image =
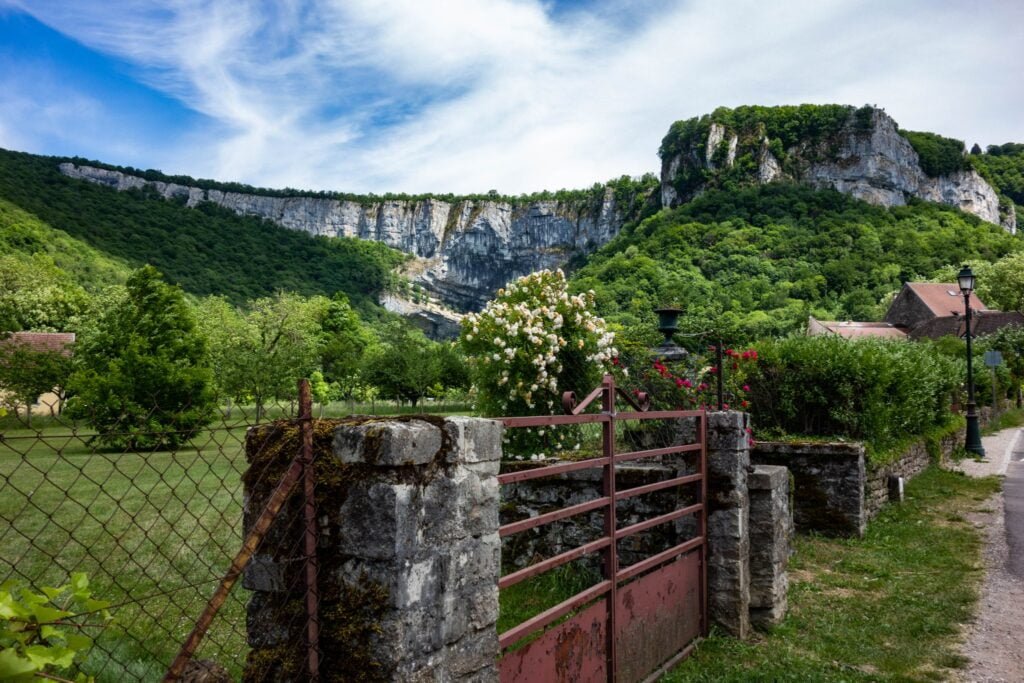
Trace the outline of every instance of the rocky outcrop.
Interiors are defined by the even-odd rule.
[[[381,298],[380,304],[387,310],[401,315],[423,330],[426,335],[434,339],[449,339],[457,337],[460,331],[460,324],[463,316],[456,312],[435,302],[420,303],[394,293],[386,293]]]
[[[467,200],[450,202],[435,199],[413,200],[353,201],[319,197],[281,197],[221,191],[148,180],[117,171],[63,162],[59,168],[65,175],[122,190],[150,188],[169,200],[181,201],[190,208],[206,201],[242,214],[264,218],[290,229],[331,237],[352,237],[380,242],[419,258],[414,279],[440,300],[459,310],[477,310],[501,287],[513,279],[539,269],[563,266],[574,255],[591,252],[617,235],[626,219],[610,187],[593,202]]]
[[[962,171],[939,177],[930,177],[922,170],[917,152],[899,131],[894,120],[881,110],[873,109],[869,126],[862,125],[851,108],[850,119],[838,134],[827,139],[801,143],[785,150],[785,164],[769,150],[768,139],[761,137],[757,152],[757,173],[749,180],[760,184],[782,179],[798,181],[820,188],[831,188],[871,203],[888,207],[905,205],[911,197],[953,206],[1016,233],[1016,222],[1012,211],[1001,217],[997,192],[974,170]],[[676,188],[678,175],[696,162],[712,173],[719,167],[714,154],[726,139],[730,141],[723,168],[732,168],[735,158],[737,133],[718,123],[710,123],[703,159],[687,149],[662,161],[662,196],[666,205],[677,204],[700,192],[700,186],[688,196],[681,196]]]

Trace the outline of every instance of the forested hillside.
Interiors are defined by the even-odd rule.
[[[1024,219],[1024,143],[1007,143],[1002,145],[989,145],[985,153],[972,153],[969,158],[974,166],[1001,194],[1015,203],[1019,223]]]
[[[285,289],[305,295],[347,293],[358,307],[365,307],[386,286],[392,268],[403,260],[404,256],[380,244],[355,240],[319,238],[281,228],[269,223],[208,205],[191,210],[148,193],[136,191],[122,193],[65,177],[56,169],[60,159],[0,150],[0,196],[50,226],[113,259],[135,267],[148,263],[154,265],[170,279],[195,295],[218,294],[238,304]],[[35,249],[26,245],[25,253]]]
[[[891,209],[870,205],[834,191],[817,191],[797,184],[778,183],[729,191],[712,191],[676,209],[661,212],[622,234],[590,258],[573,277],[576,290],[595,289],[602,314],[629,327],[643,320],[654,321],[650,310],[659,305],[675,304],[687,311],[687,323],[693,326],[711,325],[736,331],[736,339],[782,334],[801,329],[809,314],[828,319],[876,320],[882,317],[890,295],[907,280],[928,277],[945,266],[973,261],[993,261],[1024,247],[1024,242],[996,226],[951,208],[922,202]]]

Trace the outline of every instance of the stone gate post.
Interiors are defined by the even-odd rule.
[[[321,605],[321,680],[496,681],[499,555],[497,478],[501,454],[501,425],[489,419],[435,418],[321,420],[314,422]],[[248,680],[304,681],[303,594],[301,545],[294,542],[302,507],[289,503],[246,572],[245,586],[254,592],[246,611],[250,652],[245,673]],[[279,443],[292,437],[285,424],[254,428],[247,437],[246,526],[251,525],[272,488],[274,462],[295,453]]]

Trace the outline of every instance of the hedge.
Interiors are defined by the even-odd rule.
[[[949,422],[951,395],[959,387],[962,371],[957,362],[938,353],[929,346],[902,341],[873,339],[853,340],[829,336],[815,336],[766,341],[757,345],[759,363],[752,381],[751,401],[755,427],[760,434],[840,438],[865,441],[872,452],[880,452],[913,435],[919,435]]]

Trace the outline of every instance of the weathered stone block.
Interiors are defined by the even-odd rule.
[[[440,420],[367,421],[361,424],[314,425],[315,447],[336,455],[341,467],[325,470],[318,491],[331,491],[331,496],[318,501],[321,622],[324,680],[345,680],[348,667],[374,667],[382,680],[497,682],[495,662],[499,652],[496,633],[500,552],[497,473],[500,457],[501,427],[489,420]],[[301,653],[305,627],[301,574],[302,557],[287,559],[301,550],[301,506],[292,501],[246,574],[245,582],[254,592],[247,611],[252,679],[303,680]],[[267,490],[246,490],[246,500],[266,499]],[[294,429],[280,429],[281,438],[294,438]],[[254,486],[268,486],[264,477],[255,477]],[[299,594],[290,593],[289,582],[298,585]],[[256,515],[246,514],[246,525],[251,525]],[[341,633],[345,640],[329,641]]]
[[[449,434],[452,447],[448,454],[449,462],[459,461],[464,464],[481,463],[485,462],[494,463],[494,474],[501,460],[503,427],[498,421],[456,416],[446,418],[444,430]]]
[[[708,449],[717,453],[728,451],[747,451],[749,447],[749,434],[747,430],[750,425],[749,414],[736,411],[723,411],[721,412],[709,412],[707,429]]]
[[[371,422],[359,425],[341,427],[336,430],[334,438],[334,453],[343,464],[367,464],[383,466],[422,465],[432,462],[442,448],[442,433],[438,427],[426,421],[415,421],[401,422],[390,421],[386,422]]]
[[[751,575],[750,592],[751,623],[758,628],[765,628],[777,623],[784,617],[787,607],[788,580],[786,570],[791,550],[791,530],[789,508],[789,476],[786,467],[759,465],[754,467],[750,477],[750,571]]]

